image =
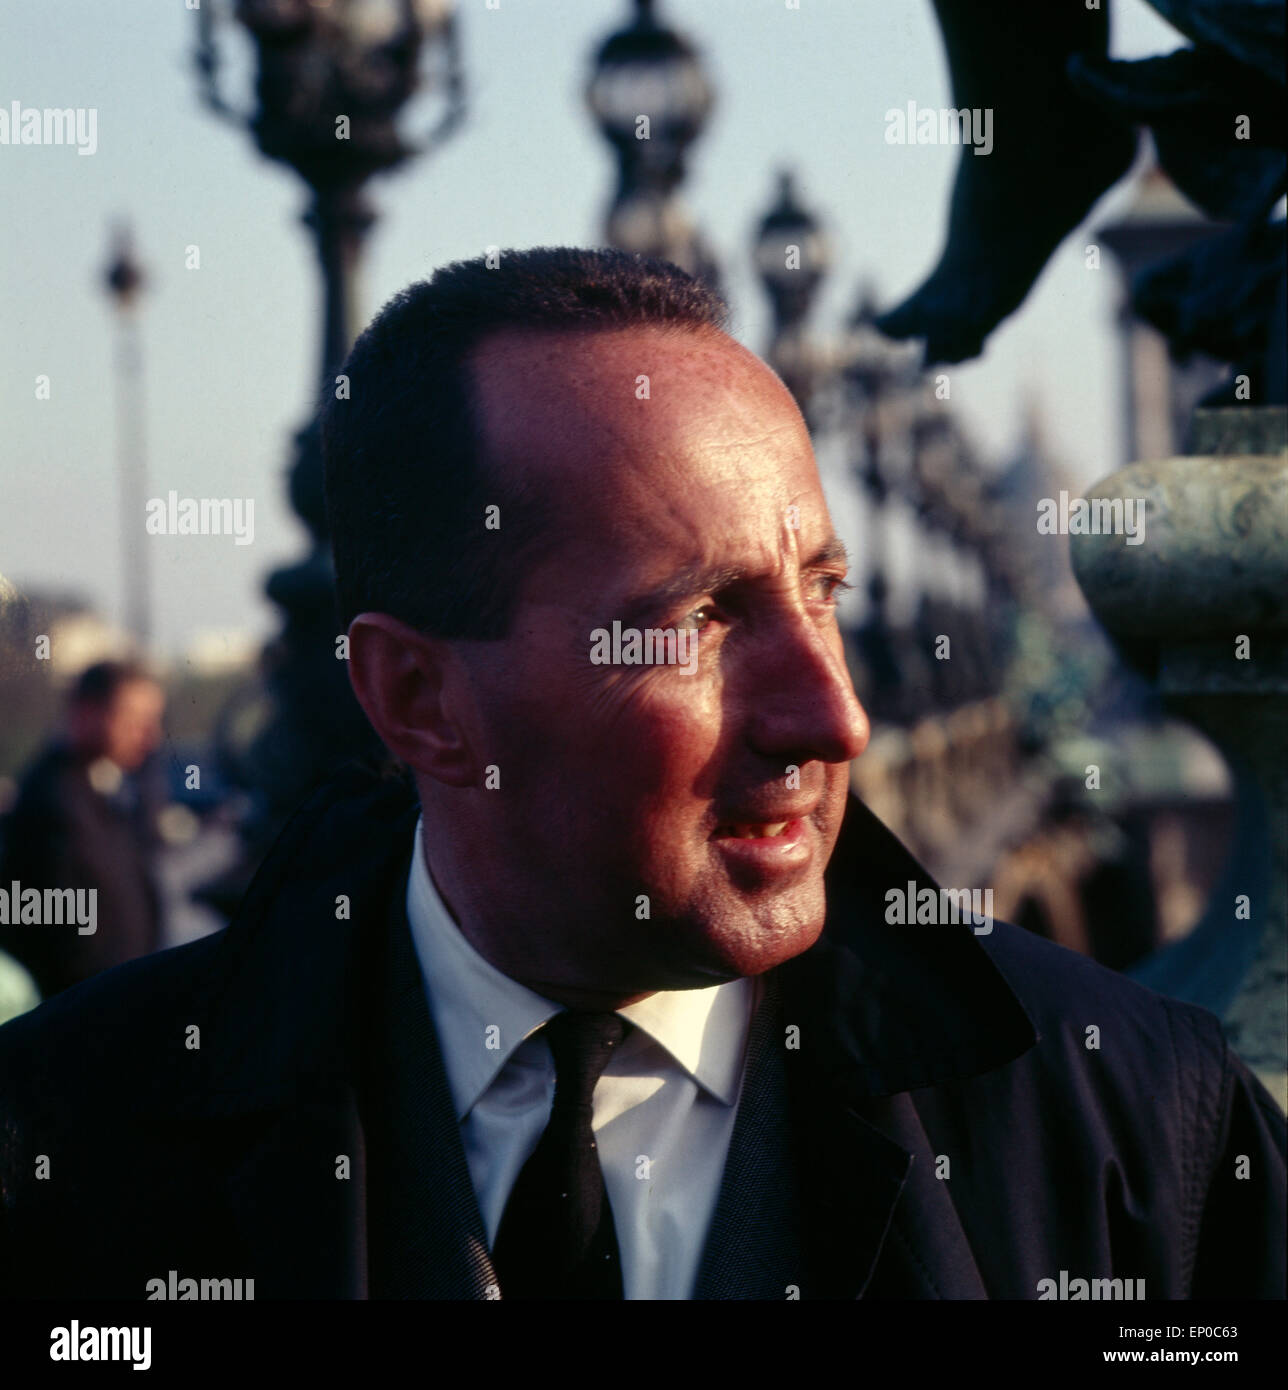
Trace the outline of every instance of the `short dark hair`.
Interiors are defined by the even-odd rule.
[[[102,707],[111,703],[120,689],[125,685],[141,681],[155,682],[155,677],[140,663],[133,660],[104,660],[89,666],[76,678],[67,696],[71,705],[94,705]]]
[[[612,250],[537,248],[452,263],[396,295],[359,337],[341,371],[348,380],[347,398],[328,399],[321,410],[326,497],[341,622],[346,627],[360,611],[381,611],[440,638],[497,638],[507,633],[524,572],[555,533],[540,495],[491,474],[482,453],[470,357],[485,337],[501,331],[590,332],[651,325],[680,331],[727,330],[728,308],[717,292],[669,262]],[[485,529],[485,507],[501,506],[504,530]]]

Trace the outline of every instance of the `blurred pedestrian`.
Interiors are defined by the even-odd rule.
[[[0,926],[0,947],[29,969],[44,999],[101,971],[157,949],[162,942],[160,901],[151,866],[156,843],[150,799],[140,773],[162,738],[163,690],[144,668],[132,662],[102,661],[85,670],[70,691],[64,728],[24,774],[0,852],[0,886],[9,898],[8,924]],[[73,921],[20,920],[19,895],[29,889],[52,890],[82,890],[95,892],[92,931]]]

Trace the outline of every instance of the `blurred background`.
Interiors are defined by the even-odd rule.
[[[941,249],[958,147],[888,142],[889,111],[954,106],[937,16],[929,3],[564,0],[267,0],[115,6],[63,0],[7,15],[0,98],[23,107],[94,109],[95,152],[45,145],[0,146],[9,214],[0,223],[0,419],[0,815],[15,808],[26,770],[64,726],[76,680],[103,659],[141,659],[165,695],[157,746],[125,773],[147,815],[165,945],[221,927],[280,818],[339,753],[361,751],[349,709],[318,713],[338,696],[311,409],[355,333],[392,293],[444,263],[501,247],[608,243],[664,255],[717,283],[732,303],[735,336],[775,364],[809,421],[834,518],[856,564],[841,615],[854,679],[875,725],[854,786],[943,883],[993,888],[995,914],[1226,1014],[1250,967],[1255,942],[1176,964],[1163,948],[1235,925],[1235,887],[1265,872],[1245,857],[1263,851],[1265,812],[1214,744],[1169,712],[1149,674],[1122,661],[1074,581],[1067,537],[1037,531],[1040,500],[1075,496],[1130,462],[1182,453],[1193,408],[1226,369],[1200,352],[1180,361],[1128,304],[1133,270],[1202,234],[1208,222],[1164,174],[1146,137],[1129,171],[1053,253],[1033,291],[973,361],[923,368],[917,347],[882,336],[875,320],[923,278]],[[170,496],[253,500],[253,537],[147,533],[145,504]],[[1183,42],[1144,0],[1117,0],[1110,16],[1110,55],[1136,59]],[[335,111],[352,113],[352,131],[336,140]],[[33,1001],[16,982],[9,1012]]]

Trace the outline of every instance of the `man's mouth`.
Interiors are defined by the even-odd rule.
[[[741,823],[718,826],[712,838],[761,839],[778,838],[784,835],[791,823],[789,820],[771,823]]]
[[[760,821],[732,819],[718,823],[711,837],[711,843],[726,865],[732,867],[743,882],[756,882],[766,885],[784,875],[797,873],[812,860],[817,833],[809,810],[789,818]]]
[[[799,831],[801,822],[810,820],[818,808],[818,800],[808,801],[798,798],[788,805],[780,797],[779,804],[772,806],[726,806],[721,808],[724,812],[711,835],[711,839],[770,840],[781,839]],[[763,814],[769,810],[769,817]]]

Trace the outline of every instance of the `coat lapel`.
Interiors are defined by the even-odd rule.
[[[912,880],[929,887],[934,881],[863,805],[852,798],[828,875],[828,921],[824,936],[809,950],[773,972],[782,991],[784,1025],[796,1028],[783,1053],[803,1208],[807,1297],[987,1298],[987,1294],[945,1182],[935,1175],[935,1154],[912,1097],[918,1089],[999,1067],[1037,1042],[1033,1025],[973,934],[965,927],[912,928],[885,924],[886,891]]]
[[[720,1190],[706,1240],[693,1295],[693,1299],[784,1299],[792,1285],[800,1285],[802,1267],[800,1198],[788,1127],[781,1115],[785,1084],[781,1045],[781,1010],[776,983],[770,978],[762,995],[749,1031],[744,1077]]]
[[[210,1124],[213,1171],[224,1173],[227,1214],[259,1296],[496,1298],[495,1279],[401,897],[417,811],[407,787],[341,779],[288,831],[258,878],[224,946],[225,978],[203,1027],[208,1077],[191,1092],[194,1117]],[[886,886],[930,878],[862,804],[852,799],[828,876],[829,926],[814,948],[768,974],[751,1030],[739,1112],[695,1287],[694,1298],[966,1298],[987,1296],[909,1091],[1001,1066],[1037,1041],[1033,1026],[969,929],[885,928],[882,908]],[[339,897],[352,902],[352,921],[336,919]]]
[[[787,1033],[780,980],[771,972],[751,1026],[744,1079],[728,1158],[693,1297],[697,1299],[852,1299],[861,1296],[880,1254],[912,1161],[910,1154],[862,1118],[843,1096],[821,1084],[812,1070],[799,1064],[798,1038]]]
[[[281,1068],[265,1067],[256,1087],[209,1100],[205,1107],[227,1152],[225,1206],[260,1297],[420,1299],[488,1299],[499,1295],[402,896],[411,848],[409,836],[403,857],[388,874],[393,891],[368,898],[356,956],[346,948],[345,1006],[322,1011],[326,1018],[347,1017],[340,1039],[328,1043],[324,1017],[315,1018],[316,1081],[293,1080],[287,1094]],[[336,1176],[346,1158],[348,1177]]]
[[[929,931],[885,926],[885,894],[911,880],[930,886],[932,879],[866,807],[852,799],[828,874],[828,928],[815,946],[766,976],[774,1003],[773,1048],[780,1065],[749,1068],[742,1101],[749,1113],[749,1140],[776,1154],[788,1129],[799,1224],[799,1278],[781,1281],[798,1285],[800,1298],[988,1298],[945,1182],[935,1175],[935,1156],[910,1092],[1006,1064],[1038,1041],[1031,1021],[970,930],[938,927]],[[729,1157],[728,1176],[755,1213],[760,1202],[755,1162],[738,1152]],[[736,1265],[736,1253],[725,1246],[724,1263]],[[768,1237],[745,1237],[752,1251]],[[780,1282],[770,1297],[786,1297]]]
[[[383,997],[386,1005],[377,1011],[363,1111],[371,1155],[370,1235],[372,1298],[483,1299],[500,1297],[447,1079],[402,898],[397,894],[389,910]]]
[[[953,1300],[983,1300],[989,1297],[950,1195],[950,1181],[937,1174],[935,1154],[909,1094],[870,1101],[865,1108],[873,1129],[908,1153],[908,1175],[892,1218],[882,1257],[865,1292],[866,1297]]]
[[[817,1094],[810,1102],[808,1090],[798,1089],[792,1105],[799,1118],[797,1151],[806,1199],[804,1218],[806,1261],[801,1297],[811,1299],[855,1299],[863,1296],[886,1247],[893,1217],[902,1197],[912,1161],[910,1155],[838,1096]]]
[[[224,1196],[227,1216],[239,1238],[247,1276],[256,1279],[256,1298],[361,1299],[368,1296],[366,1244],[366,1176],[364,1139],[351,1093],[258,1115],[229,1118],[220,1126],[221,1140],[237,1146],[226,1172]]]
[[[362,1298],[368,1296],[368,1154],[359,1101],[358,1071],[373,1009],[381,930],[392,894],[397,897],[397,860],[407,861],[416,810],[404,786],[356,772],[335,779],[290,823],[255,879],[235,920],[221,939],[220,976],[212,979],[205,1016],[199,1020],[201,1045],[191,1064],[205,1071],[176,1110],[209,1137],[210,1170],[219,1182],[230,1246],[259,1298]]]

